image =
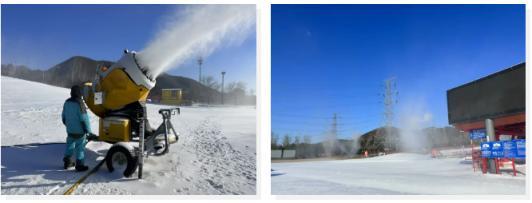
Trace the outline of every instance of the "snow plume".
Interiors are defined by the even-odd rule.
[[[255,9],[253,5],[189,5],[184,8],[169,18],[162,28],[143,50],[137,54],[141,64],[144,64],[148,70],[148,74],[155,77],[171,68],[179,65],[183,63],[188,59],[200,57],[206,57],[219,48],[226,45],[233,45],[242,43],[249,35],[253,30],[255,22]]]
[[[325,134],[323,144],[322,143],[324,155],[328,157],[337,156],[343,156],[352,157],[356,155],[360,147],[359,142],[360,135],[358,134],[353,134],[351,138],[353,138],[351,140],[343,139],[341,142],[334,131],[330,131]]]
[[[325,134],[325,138],[323,143],[323,147],[325,155],[329,157],[335,155],[336,155],[337,151],[339,151],[339,147],[338,142],[336,135],[337,134],[331,131]]]
[[[361,134],[353,134],[352,139],[351,150],[349,151],[349,155],[352,156],[356,155],[359,149],[360,149],[360,145],[359,140],[361,136]]]
[[[417,152],[421,152],[426,151],[429,144],[427,138],[423,129],[431,126],[432,122],[432,114],[428,110],[423,99],[417,99],[412,100],[404,102],[402,108],[399,112],[398,118],[398,122],[400,139],[400,147],[402,151]]]

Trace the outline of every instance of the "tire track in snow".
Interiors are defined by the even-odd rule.
[[[243,188],[252,188],[252,191],[255,191],[256,174],[255,159],[254,155],[249,153],[245,153],[235,149],[227,140],[217,123],[208,119],[201,122],[196,128],[192,129],[191,136],[194,136],[191,145],[197,160],[196,165],[200,168],[201,177],[204,177],[204,183],[212,189],[216,191],[220,194],[248,194],[249,192]],[[245,182],[245,186],[241,185]]]
[[[179,142],[171,146],[170,153],[160,157],[148,157],[145,161],[144,179],[126,178],[111,179],[108,171],[102,169],[94,175],[89,177],[85,183],[81,184],[74,194],[194,194],[213,195],[255,194],[256,172],[254,151],[251,153],[234,149],[220,129],[219,124],[210,119],[206,119],[201,121],[180,123],[184,126],[180,129],[181,135]],[[120,182],[127,182],[127,186]],[[137,177],[135,172],[132,177]]]

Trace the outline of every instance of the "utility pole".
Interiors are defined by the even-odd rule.
[[[202,68],[203,60],[201,56],[200,56],[197,61],[199,68],[199,76],[198,81],[201,83],[203,83],[202,78]]]
[[[227,72],[223,71],[221,73],[222,77],[221,92],[221,103],[223,106],[224,102],[224,77],[226,73]]]

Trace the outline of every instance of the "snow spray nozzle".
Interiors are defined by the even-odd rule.
[[[130,51],[127,49],[125,49],[124,52],[126,54],[131,54],[134,61],[136,65],[147,78],[155,82],[155,78],[156,79],[151,73],[150,75],[150,67],[139,62],[140,60],[138,56],[139,55],[138,53],[134,51]]]
[[[119,68],[124,70],[133,82],[137,84],[137,85],[141,85],[149,89],[153,88],[155,86],[156,78],[149,72],[150,68],[147,66],[143,65],[141,58],[137,52],[125,49],[122,57],[106,71],[98,72],[102,78],[104,77],[113,70]]]

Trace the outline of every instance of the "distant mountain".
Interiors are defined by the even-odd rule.
[[[1,65],[1,75],[27,80],[39,82],[62,87],[69,88],[75,84],[81,84],[87,81],[91,81],[96,78],[96,68],[103,65],[107,66],[111,66],[114,62],[106,61],[99,61],[81,56],[74,56],[54,66],[47,70],[34,70],[22,65],[4,64]],[[161,89],[166,88],[181,88],[183,92],[183,99],[186,105],[195,102],[213,104],[221,103],[221,93],[217,90],[206,86],[192,79],[179,76],[174,76],[167,74],[162,74],[157,78],[156,86],[150,91],[149,98],[156,102],[160,100]],[[241,95],[233,95],[232,98],[230,93],[226,93],[226,104],[255,104],[255,96]],[[237,96],[243,98],[238,101]]]
[[[182,88],[183,100],[188,101],[200,101],[203,103],[207,103],[211,104],[215,103],[219,103],[221,99],[221,93],[216,90],[206,86],[192,79],[180,76],[174,76],[167,74],[161,74],[156,80],[156,85],[150,92],[149,98],[153,99],[155,101],[159,101],[162,89],[167,88]]]
[[[366,133],[362,135],[358,138],[358,142],[360,147],[359,153],[367,150],[370,154],[374,154],[380,152],[395,152],[399,150],[400,143],[399,142],[399,129],[394,127],[390,127],[388,128],[384,127],[380,127]]]
[[[109,61],[96,61],[86,57],[78,56],[74,56],[54,66],[47,70],[32,70],[25,66],[19,66],[11,64],[2,64],[1,67],[3,76],[8,76],[22,79],[44,83],[56,86],[68,88],[76,84],[81,84],[87,81],[92,81],[96,75],[96,68],[101,65],[111,66],[113,63]]]
[[[360,152],[366,150],[370,153],[403,151],[400,141],[401,137],[400,130],[399,128],[391,127],[390,128],[380,127],[366,133],[360,136],[358,141],[360,146]],[[431,127],[420,130],[419,142],[425,142],[426,149],[442,147],[453,147],[465,145],[469,143],[468,137],[463,135],[455,128],[449,126],[441,128]]]

